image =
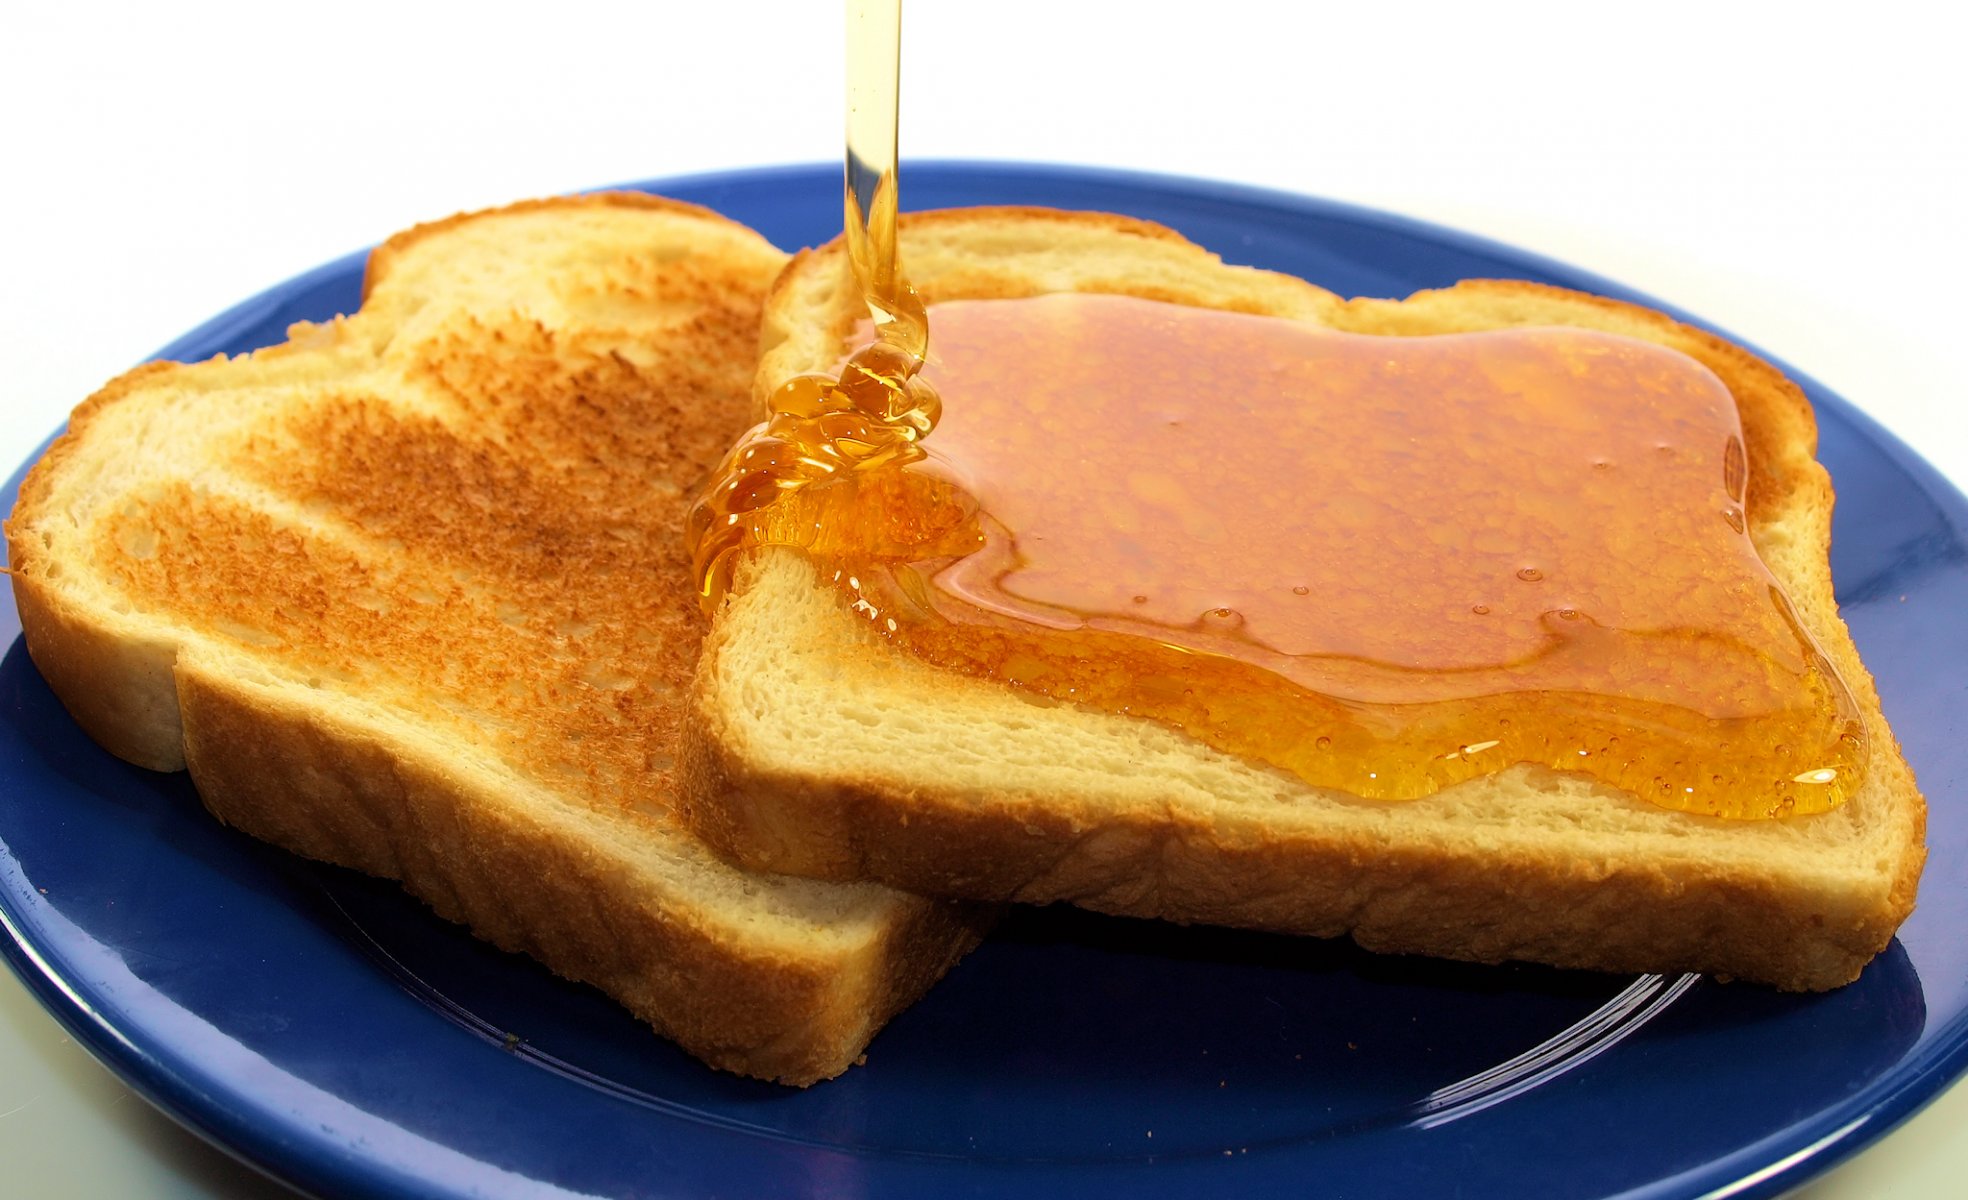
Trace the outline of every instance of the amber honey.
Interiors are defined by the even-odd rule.
[[[1383,338],[1126,297],[1074,294],[922,306],[895,261],[892,74],[885,141],[850,124],[845,237],[871,317],[838,374],[793,378],[772,397],[772,415],[728,456],[690,519],[695,561],[707,603],[716,603],[735,553],[754,545],[795,546],[823,561],[851,609],[900,647],[937,665],[1054,699],[1168,723],[1210,745],[1368,799],[1410,800],[1518,763],[1586,774],[1672,809],[1743,819],[1826,811],[1862,778],[1867,748],[1853,700],[1799,623],[1745,531],[1745,452],[1733,397],[1700,363],[1651,343],[1567,328]]]
[[[1744,457],[1735,401],[1712,373],[1685,356],[1641,341],[1564,328],[1404,338],[1344,334],[1286,321],[1106,295],[936,304],[937,349],[924,372],[947,406],[929,451],[963,493],[922,528],[946,554],[852,563],[856,609],[915,655],[1058,699],[1169,722],[1210,744],[1364,797],[1405,800],[1518,762],[1589,774],[1668,807],[1740,818],[1822,810],[1839,802],[1862,773],[1865,749],[1853,701],[1797,622],[1744,530]],[[879,529],[890,554],[905,520],[895,511],[823,516],[835,529]],[[856,498],[863,509],[938,497],[921,484]]]
[[[1865,747],[1853,701],[1798,623],[1744,530],[1746,470],[1735,403],[1718,379],[1690,358],[1647,343],[1573,329],[1532,329],[1414,338],[1351,335],[1281,320],[1120,297],[1077,295],[936,304],[937,347],[923,374],[948,406],[929,446],[912,439],[892,469],[838,474],[775,505],[747,534],[835,560],[854,609],[911,654],[1046,696],[1171,723],[1209,744],[1367,798],[1409,799],[1517,762],[1586,773],[1668,807],[1737,818],[1821,811],[1838,803],[1862,775]]]

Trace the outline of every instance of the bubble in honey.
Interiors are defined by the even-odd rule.
[[[1206,611],[1199,620],[1204,628],[1228,630],[1241,628],[1245,623],[1245,616],[1236,609],[1225,607],[1218,607]]]
[[[1518,579],[1528,582],[1540,582],[1544,577],[1542,570],[1533,566],[1527,566],[1519,569],[1516,573]]]
[[[1303,596],[1310,594],[1310,587],[1303,585],[1297,585],[1291,589],[1294,595]]]
[[[1481,615],[1487,615],[1491,611],[1490,606],[1483,604],[1477,604],[1472,606],[1471,610],[1474,614]]]

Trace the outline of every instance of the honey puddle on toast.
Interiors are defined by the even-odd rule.
[[[924,372],[947,404],[918,485],[860,489],[855,512],[820,514],[822,526],[859,530],[866,553],[840,577],[852,605],[898,644],[934,663],[1067,701],[1173,723],[1206,743],[1364,797],[1406,800],[1520,761],[1587,773],[1671,808],[1740,818],[1822,810],[1838,803],[1862,777],[1865,749],[1856,705],[1794,616],[1744,531],[1745,465],[1734,399],[1708,370],[1680,353],[1616,335],[1558,328],[1393,339],[1119,296],[1068,294],[934,305],[937,350]],[[944,554],[883,559],[911,528]],[[817,548],[853,557],[843,532]],[[908,507],[932,514],[912,527]]]
[[[1862,781],[1867,750],[1856,704],[1796,618],[1745,531],[1746,465],[1734,398],[1710,371],[1680,353],[1616,335],[1553,327],[1410,338],[1347,334],[1287,320],[1091,293],[943,303],[926,313],[895,262],[894,76],[885,108],[850,104],[846,239],[872,318],[839,374],[795,377],[772,397],[772,416],[729,454],[690,518],[695,562],[707,605],[723,594],[734,554],[751,545],[795,546],[823,561],[848,604],[880,635],[931,663],[1047,697],[1172,724],[1207,744],[1368,799],[1406,800],[1522,762],[1587,774],[1669,808],[1737,819],[1827,811]],[[853,124],[858,110],[886,120],[887,141]],[[873,43],[891,68],[897,43]]]

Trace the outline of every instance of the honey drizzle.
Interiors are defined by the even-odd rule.
[[[903,274],[897,250],[896,221],[899,204],[898,128],[901,0],[847,0],[846,153],[844,175],[844,239],[872,326],[872,338],[848,358],[838,375],[812,374],[792,377],[769,398],[769,420],[747,432],[721,463],[686,521],[700,597],[708,610],[729,586],[732,556],[747,545],[783,545],[823,552],[830,529],[813,514],[852,503],[835,493],[857,489],[866,474],[878,468],[905,470],[925,460],[919,443],[934,427],[942,409],[934,391],[918,378],[927,350],[929,329],[923,302]]]
[[[896,240],[896,220],[899,203],[899,138],[900,0],[847,0],[847,128],[844,200],[844,237],[875,331],[875,339],[903,350],[918,368],[927,350],[928,327],[922,300],[900,271]]]

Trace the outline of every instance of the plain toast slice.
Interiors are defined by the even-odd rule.
[[[622,193],[529,203],[421,226],[373,252],[358,314],[292,329],[289,343],[235,359],[138,367],[90,398],[28,478],[7,528],[14,586],[30,655],[81,724],[112,752],[153,770],[186,768],[218,818],[299,854],[397,879],[448,919],[607,992],[697,1057],[739,1073],[801,1085],[844,1071],[888,1017],[913,1000],[977,940],[978,911],[875,887],[745,874],[711,855],[673,816],[677,727],[703,628],[682,547],[682,518],[695,482],[748,421],[760,301],[786,259],[754,232],[696,206]]]
[[[845,611],[805,557],[779,548],[747,555],[701,659],[685,741],[687,813],[705,838],[743,865],[839,880],[876,880],[928,894],[1075,904],[1115,913],[1328,936],[1348,934],[1372,950],[1625,971],[1703,971],[1807,990],[1851,981],[1910,911],[1923,858],[1925,807],[1834,602],[1827,556],[1833,493],[1815,455],[1815,421],[1803,394],[1766,363],[1719,338],[1631,305],[1522,282],[1475,281],[1397,301],[1340,298],[1295,278],[1228,265],[1162,227],[1107,215],[985,208],[908,217],[900,241],[910,277],[929,302],[1073,291],[1106,292],[1299,319],[1353,332],[1408,336],[1526,326],[1574,326],[1642,338],[1683,352],[1710,368],[1736,397],[1748,449],[1748,524],[1756,547],[1862,708],[1873,754],[1864,787],[1828,814],[1737,822],[1668,811],[1581,775],[1517,765],[1410,802],[1368,802],[1212,749],[1169,726],[1058,703],[1036,704],[1005,686],[936,669],[899,651]],[[837,244],[799,257],[768,298],[760,392],[797,373],[834,367],[860,311]]]

